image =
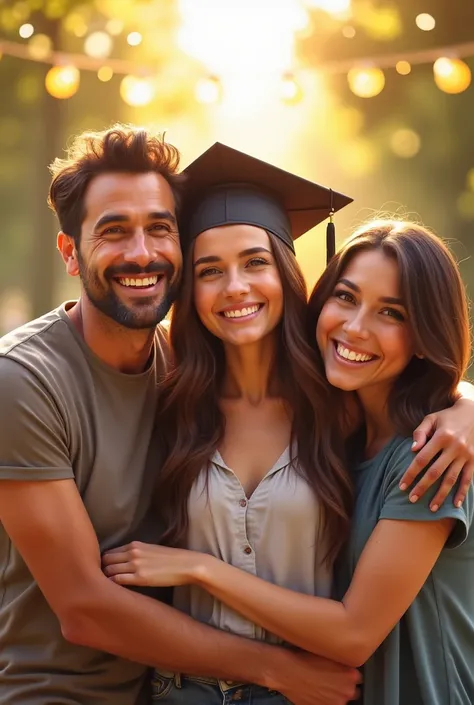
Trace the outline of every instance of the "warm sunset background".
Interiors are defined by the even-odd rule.
[[[47,166],[76,131],[101,129],[119,120],[166,130],[167,136],[182,152],[184,166],[217,139],[354,197],[355,203],[336,219],[339,241],[368,216],[381,210],[404,213],[421,220],[453,243],[468,289],[474,287],[474,269],[470,257],[474,248],[474,87],[470,86],[474,57],[474,3],[464,0],[167,0],[0,0],[0,334],[76,295],[78,283],[65,277],[55,247],[56,224],[46,205],[49,177]],[[324,225],[298,242],[298,256],[311,285],[324,264],[324,230]]]

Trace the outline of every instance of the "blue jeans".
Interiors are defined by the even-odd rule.
[[[292,705],[282,694],[257,685],[232,682],[210,678],[167,673],[155,671],[152,682],[152,705],[171,705]]]

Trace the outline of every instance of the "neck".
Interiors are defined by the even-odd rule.
[[[84,296],[68,311],[69,317],[92,352],[106,364],[121,372],[129,374],[138,374],[143,372],[152,353],[154,333],[154,329],[136,330],[125,328],[103,314]]]
[[[377,388],[368,388],[357,391],[357,393],[364,411],[366,430],[366,452],[369,457],[376,454],[393,436],[395,432],[394,424],[390,418],[388,402],[389,394],[390,389],[382,391]]]
[[[252,405],[257,405],[271,394],[270,386],[271,380],[271,375],[275,358],[275,336],[269,336],[255,344],[240,346],[225,346],[226,364],[226,374],[223,387],[223,397],[242,398]]]

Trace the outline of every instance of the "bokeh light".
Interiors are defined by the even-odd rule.
[[[433,67],[434,77],[435,82],[439,89],[449,94],[456,94],[461,93],[467,89],[471,82],[471,72],[469,66],[464,62],[458,59],[442,57],[436,60]]]
[[[421,13],[416,17],[415,21],[418,28],[423,31],[431,31],[436,27],[436,22],[433,16],[427,13]]]
[[[395,67],[397,72],[401,75],[409,75],[412,69],[411,65],[408,61],[404,60],[401,60],[397,62]]]
[[[363,177],[375,172],[379,168],[380,162],[378,151],[375,144],[371,141],[367,139],[359,139],[344,145],[344,149],[339,156],[339,162],[341,170],[354,178]]]
[[[462,219],[466,221],[474,221],[474,192],[470,191],[463,191],[457,199],[457,210]]]
[[[342,28],[342,35],[346,38],[351,39],[355,37],[356,35],[356,30],[353,26],[347,25]]]
[[[129,33],[127,37],[127,43],[131,46],[137,46],[141,44],[142,40],[142,36],[138,31],[134,31],[130,33]]]
[[[303,90],[293,74],[286,74],[281,79],[279,92],[282,102],[288,105],[293,105],[301,101],[303,97]]]
[[[312,7],[320,9],[330,14],[336,15],[343,14],[347,12],[351,9],[351,0],[307,0],[307,4]]]
[[[357,17],[358,21],[364,28],[369,37],[378,41],[392,41],[401,35],[403,30],[401,15],[396,5],[387,4],[382,6],[369,5],[363,6]]]
[[[47,35],[39,33],[31,37],[28,44],[28,52],[31,58],[37,61],[41,61],[47,58],[50,54],[52,50],[52,40]]]
[[[222,86],[219,78],[211,76],[199,80],[196,85],[195,92],[195,96],[197,101],[203,104],[210,104],[219,102],[222,96]]]
[[[103,66],[98,69],[97,75],[98,79],[102,82],[107,82],[111,80],[114,74],[113,69],[109,66]]]
[[[95,58],[107,58],[111,53],[113,45],[113,41],[108,33],[101,31],[97,31],[90,34],[86,39],[84,43],[84,52],[89,56]]]
[[[125,103],[133,107],[140,107],[148,105],[153,99],[155,95],[155,87],[151,79],[147,78],[142,78],[131,75],[128,75],[123,78],[120,85],[120,94]]]
[[[350,89],[356,96],[364,98],[371,98],[381,93],[385,85],[385,75],[381,69],[374,67],[366,68],[354,68],[350,70],[347,77]]]
[[[419,135],[414,130],[407,128],[400,128],[393,133],[390,139],[390,145],[391,149],[396,156],[407,159],[412,158],[420,151],[421,145],[421,140]]]
[[[65,18],[63,22],[64,29],[68,32],[79,38],[83,37],[87,34],[88,28],[87,22],[82,14],[78,12],[70,12]]]
[[[47,90],[50,95],[58,99],[67,99],[73,96],[78,91],[80,80],[80,75],[79,71],[76,67],[72,66],[53,66],[48,72],[45,79],[45,85]]]
[[[474,167],[468,171],[466,178],[466,184],[468,189],[474,193]]]
[[[117,36],[122,33],[124,28],[124,24],[122,20],[116,18],[112,18],[107,21],[105,28],[108,33],[113,36]]]
[[[19,30],[19,34],[21,38],[26,39],[31,37],[34,33],[34,27],[31,23],[27,23],[20,26]]]

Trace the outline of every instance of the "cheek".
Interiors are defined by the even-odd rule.
[[[194,302],[197,314],[201,321],[206,318],[211,314],[216,298],[214,289],[209,282],[205,283],[198,279],[196,279],[194,285]]]
[[[329,302],[324,305],[321,311],[316,328],[316,340],[319,348],[322,352],[326,345],[328,337],[331,331],[334,331],[341,323],[341,317],[333,303]]]
[[[411,359],[414,353],[414,346],[410,335],[403,327],[397,328],[389,331],[385,331],[383,338],[384,353],[387,358],[390,357],[393,363],[402,371]]]

